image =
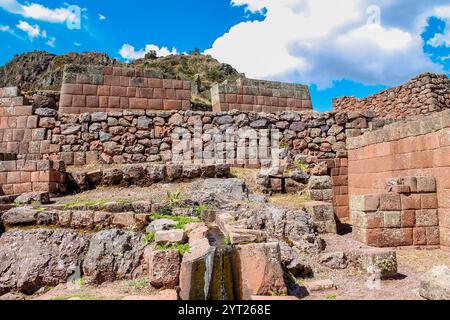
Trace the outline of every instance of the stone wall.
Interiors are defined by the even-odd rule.
[[[423,74],[413,79],[409,82],[398,87],[387,89],[363,99],[359,99],[354,97],[345,97],[333,99],[333,110],[340,111],[362,111],[367,109],[375,112],[377,117],[382,118],[401,119],[414,117],[422,115],[427,115],[434,112],[438,112],[450,107],[450,80],[447,75]]]
[[[424,176],[436,178],[437,185],[438,207],[440,231],[440,245],[446,248],[450,248],[450,185],[448,177],[450,176],[450,109],[410,122],[397,122],[386,126],[382,129],[368,132],[359,137],[350,138],[347,142],[349,166],[349,193],[350,197],[357,195],[381,194],[386,192],[386,180],[399,177]]]
[[[212,163],[222,162],[226,159],[237,159],[240,155],[240,160],[224,162],[234,165],[252,167],[269,166],[272,158],[270,151],[272,138],[275,133],[280,135],[279,147],[283,150],[295,153],[315,156],[321,159],[346,157],[346,134],[353,135],[355,130],[359,132],[366,130],[371,119],[362,116],[356,121],[345,124],[341,123],[342,115],[333,113],[304,113],[286,112],[277,114],[249,113],[240,112],[230,113],[195,112],[191,111],[183,112],[117,111],[119,112],[99,112],[91,114],[70,115],[59,114],[56,118],[40,118],[39,123],[48,129],[52,145],[58,146],[58,151],[47,155],[54,159],[61,159],[68,165],[82,165],[100,162],[107,163],[119,163],[168,162],[174,160],[172,150],[179,151],[178,157],[182,160]],[[257,152],[251,154],[249,146],[250,140],[257,145]],[[191,139],[187,146],[182,145],[181,137]],[[360,128],[354,130],[352,124]]]
[[[60,192],[65,184],[65,164],[61,161],[39,160],[12,160],[8,161],[0,161],[0,195],[16,195],[29,192],[45,192],[56,193]]]
[[[188,110],[191,105],[190,101],[191,95],[191,81],[184,80],[163,79],[162,75],[150,69],[142,69],[96,66],[74,65],[66,65],[63,77],[59,112],[78,114],[106,111],[139,110]]]
[[[258,112],[275,113],[287,110],[292,111],[312,111],[312,105],[308,86],[303,85],[247,79],[237,79],[236,82],[226,81],[220,84],[216,84],[211,90],[213,110],[217,112],[236,110],[247,112],[253,111]]]

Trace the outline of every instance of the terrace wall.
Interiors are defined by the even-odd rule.
[[[386,126],[382,129],[366,133],[359,137],[351,138],[347,141],[349,166],[349,197],[360,195],[381,194],[386,192],[386,180],[396,178],[413,177],[432,177],[436,178],[440,235],[440,245],[446,248],[450,248],[450,183],[448,178],[450,174],[450,109],[412,121],[406,122],[397,122]],[[408,201],[405,197],[401,201]]]
[[[75,114],[110,111],[137,110],[190,110],[191,86],[191,81],[185,80],[163,79],[163,76],[150,69],[142,69],[96,66],[74,65],[65,65],[59,112],[64,113],[70,113]]]
[[[226,81],[212,87],[211,91],[213,111],[220,112],[235,110],[246,112],[255,112],[276,113],[288,110],[291,111],[312,111],[312,105],[308,86],[303,85],[248,79],[238,79],[235,81]]]

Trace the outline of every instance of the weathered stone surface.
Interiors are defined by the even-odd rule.
[[[328,176],[311,176],[309,182],[309,188],[312,190],[316,190],[331,189],[332,187],[331,178]]]
[[[450,267],[446,266],[439,266],[435,267],[424,275],[423,275],[420,286],[420,295],[424,298],[428,300],[450,300]]]
[[[305,285],[305,286],[309,292],[325,291],[336,290],[337,288],[333,281],[331,280],[318,280],[314,281],[308,281]]]
[[[228,199],[240,201],[244,201],[248,196],[248,190],[243,180],[232,178],[234,179],[208,179],[204,182],[201,190],[199,191],[204,193],[215,194]]]
[[[266,243],[262,244],[258,244],[242,245],[236,246],[236,256],[237,258],[235,267],[239,276],[239,286],[238,299],[248,300],[253,295],[262,295],[287,294],[287,288],[285,283],[283,270],[281,265],[280,248],[278,243]]]
[[[150,284],[156,288],[172,289],[179,284],[179,276],[181,264],[180,253],[176,250],[153,250],[150,256],[148,264],[149,264],[149,280]]]
[[[33,294],[42,287],[47,286],[54,286],[66,282],[70,275],[70,270],[80,267],[88,246],[90,235],[75,232],[67,230],[51,229],[19,230],[14,229],[7,232],[0,237],[0,292],[4,292],[17,290],[26,294]]]
[[[397,263],[396,252],[391,249],[385,249],[371,248],[369,249],[363,249],[357,253],[359,255],[359,259],[360,267],[367,272],[374,275],[379,275],[383,278],[387,278],[394,277],[397,273]]]
[[[210,282],[212,277],[214,260],[214,256],[216,249],[210,245],[207,239],[202,239],[190,244],[190,251],[183,256],[180,273],[180,298],[183,300],[207,300],[211,283]]]
[[[177,290],[172,290],[168,289],[170,290],[164,290],[155,295],[149,296],[127,296],[122,299],[124,301],[177,301],[178,299],[178,295],[176,291]]]
[[[4,213],[1,217],[1,219],[6,226],[20,226],[35,225],[37,222],[37,218],[38,214],[37,211],[31,208],[21,207],[16,207],[18,208],[13,208]]]
[[[146,229],[147,234],[148,233],[166,230],[168,230],[173,227],[177,225],[178,224],[174,221],[169,219],[159,219],[151,222]]]
[[[319,258],[319,262],[323,265],[331,269],[343,269],[347,268],[348,264],[348,262],[345,253],[341,252],[329,252],[331,253],[326,253],[322,254]]]
[[[187,241],[187,237],[185,231],[180,229],[175,229],[177,230],[158,231],[156,232],[155,237],[155,242],[160,245],[168,245],[175,244],[184,243]]]
[[[308,276],[312,274],[312,270],[310,266],[306,265],[298,260],[299,259],[293,259],[286,267],[286,268],[294,277],[298,278],[300,277],[304,277]]]
[[[126,279],[130,279],[142,274],[142,263],[143,253],[141,235],[132,232],[117,230],[109,230],[97,233],[92,236],[83,264],[83,272],[90,283],[99,284],[105,282]]]

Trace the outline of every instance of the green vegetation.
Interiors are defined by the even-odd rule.
[[[177,224],[174,229],[184,229],[187,224],[193,223],[200,222],[200,219],[196,218],[188,217],[184,217],[168,215],[160,214],[152,214],[152,219],[156,220],[161,219],[166,219],[171,220],[177,222]]]
[[[182,256],[190,250],[190,246],[187,242],[187,244],[181,244],[163,245],[159,245],[155,248],[158,250],[177,250]]]
[[[147,277],[143,277],[135,280],[128,281],[127,283],[127,287],[128,291],[135,292],[139,292],[145,289],[149,286],[149,281]]]
[[[326,300],[336,300],[337,296],[334,294],[326,294],[325,297]]]
[[[143,241],[145,245],[145,246],[149,245],[149,244],[154,242],[155,238],[155,232],[151,232],[149,233],[143,237]]]
[[[70,208],[78,206],[91,207],[96,206],[100,206],[105,204],[109,201],[108,200],[102,199],[100,200],[91,200],[85,201],[79,200],[66,203],[64,205],[65,208]]]
[[[203,220],[205,211],[209,209],[209,206],[206,204],[201,204],[203,205],[196,206],[192,206],[193,212],[195,216]]]
[[[311,172],[310,171],[310,169],[308,165],[303,163],[299,161],[294,161],[294,165],[297,169],[307,173]]]
[[[224,244],[228,246],[231,245],[231,239],[229,235],[227,235],[224,239]]]
[[[167,193],[167,199],[171,207],[179,207],[182,205],[182,201],[181,192],[178,191],[174,193],[168,192]]]

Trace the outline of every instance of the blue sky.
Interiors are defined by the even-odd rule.
[[[363,97],[387,87],[402,83],[425,71],[448,73],[450,66],[450,6],[447,1],[434,0],[426,1],[399,0],[395,1],[371,0],[227,0],[140,1],[68,0],[0,0],[0,64],[4,64],[16,54],[34,50],[45,50],[58,54],[70,51],[101,51],[124,61],[140,57],[148,50],[155,49],[161,55],[177,52],[182,53],[196,48],[234,66],[249,77],[310,84],[314,107],[320,111],[330,109],[332,97],[347,95]],[[78,19],[69,5],[80,7],[80,29],[76,28]]]

